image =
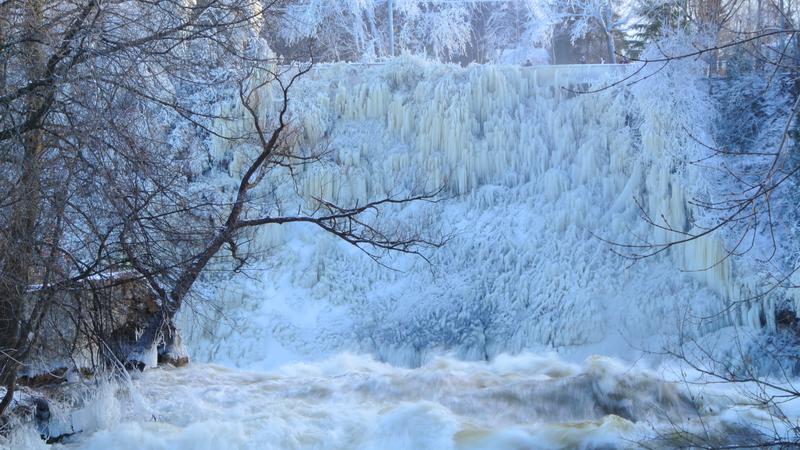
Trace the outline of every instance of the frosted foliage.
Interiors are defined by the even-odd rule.
[[[559,21],[551,11],[547,10],[542,2],[530,0],[525,2],[503,3],[491,10],[484,28],[482,38],[486,43],[486,47],[490,49],[489,58],[493,62],[503,64],[546,64],[550,62],[550,55],[546,47],[550,40],[553,28]]]
[[[386,0],[298,0],[285,7],[280,36],[290,44],[311,38],[322,45],[324,59],[340,61],[345,60],[372,61],[389,56],[389,34],[387,30],[388,11]],[[444,60],[462,54],[470,41],[472,30],[470,13],[472,5],[458,2],[434,2],[415,0],[397,0],[394,4],[394,18],[397,52],[419,54],[440,60]]]
[[[361,45],[368,39],[366,26],[361,20],[363,13],[373,14],[374,2],[367,0],[308,0],[293,3],[287,7],[288,24],[280,31],[289,42],[295,42],[314,35],[319,27],[328,26],[332,23],[347,29],[348,37]]]
[[[423,54],[428,53],[438,60],[443,60],[450,56],[463,54],[469,42],[472,30],[470,22],[470,11],[466,5],[453,2],[449,4],[445,3],[440,4],[423,2],[419,3],[406,2],[406,5],[401,5],[398,9],[404,21],[404,25],[401,29],[398,38],[400,47],[406,51],[416,54]]]
[[[722,242],[708,238],[629,267],[595,236],[628,243],[640,237],[656,243],[672,237],[644,225],[632,198],[639,198],[651,217],[663,217],[676,226],[700,215],[687,206],[687,198],[707,192],[702,172],[681,162],[692,150],[682,126],[703,129],[711,119],[687,73],[675,95],[693,95],[689,101],[674,101],[655,88],[613,89],[590,95],[575,95],[562,87],[595,85],[623,75],[624,66],[541,67],[477,66],[462,68],[403,59],[383,66],[319,65],[295,92],[292,105],[295,123],[303,125],[299,148],[328,147],[331,154],[322,164],[311,166],[300,176],[300,189],[308,207],[314,196],[350,205],[387,195],[445,187],[445,200],[435,204],[416,204],[386,212],[383,217],[411,227],[442,226],[454,235],[446,247],[431,254],[432,265],[401,255],[386,262],[398,271],[381,267],[354,249],[307,226],[263,228],[255,235],[250,248],[267,254],[246,277],[235,277],[221,284],[214,298],[222,311],[203,310],[203,317],[183,316],[194,358],[250,367],[269,366],[301,357],[326,355],[339,350],[370,352],[384,360],[409,365],[421,364],[433,353],[446,350],[471,360],[544,347],[578,354],[595,351],[629,356],[629,345],[658,348],[681,325],[691,333],[705,333],[732,325],[763,326],[759,317],[773,307],[770,299],[728,307],[748,290],[746,278],[740,283],[728,261],[704,272],[680,272],[678,267],[708,268],[725,251]],[[711,315],[715,319],[684,324],[682,319]]]

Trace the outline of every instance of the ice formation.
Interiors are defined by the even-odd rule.
[[[374,264],[369,258],[308,226],[285,226],[260,229],[252,238],[251,249],[264,256],[247,275],[224,281],[210,297],[215,306],[185,320],[195,358],[248,367],[270,367],[284,361],[346,350],[371,353],[386,361],[415,366],[442,350],[470,359],[485,359],[502,353],[544,348],[582,355],[595,352],[625,356],[633,348],[659,347],[680,328],[696,336],[730,326],[774,327],[773,298],[741,302],[758,288],[758,278],[735,269],[719,237],[704,238],[628,267],[599,237],[616,242],[665,242],[676,237],[646,224],[640,217],[634,199],[655,219],[683,231],[701,218],[686,199],[709,194],[709,183],[701,169],[684,163],[695,144],[686,134],[707,135],[711,117],[696,97],[703,92],[682,74],[678,81],[657,81],[671,92],[670,96],[644,85],[611,88],[591,95],[574,92],[621,78],[625,66],[551,66],[547,67],[435,65],[402,59],[385,65],[320,65],[307,75],[292,97],[293,124],[300,130],[295,146],[300,149],[330,148],[330,157],[300,174],[300,191],[308,204],[314,196],[347,205],[412,190],[446,188],[445,201],[432,205],[414,205],[390,211],[389,217],[415,227],[439,226],[455,235],[446,247],[431,254],[432,266],[404,255],[387,261],[397,272]],[[230,158],[230,148],[218,147],[217,158]]]

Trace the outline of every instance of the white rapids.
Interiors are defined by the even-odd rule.
[[[722,432],[738,424],[760,420],[759,411],[738,406],[736,396],[715,394],[710,390],[693,393],[680,383],[665,382],[651,372],[596,355],[579,365],[567,363],[553,356],[520,355],[499,357],[490,363],[438,358],[416,369],[399,368],[365,357],[343,354],[321,362],[293,364],[262,373],[229,369],[216,365],[194,364],[182,369],[157,369],[145,373],[123,390],[101,390],[101,395],[67,419],[85,430],[51,449],[109,450],[191,449],[195,450],[294,449],[424,449],[446,450],[509,449],[637,448],[640,440],[652,437],[653,429],[673,430],[666,423],[676,423],[689,429],[702,423],[707,430]],[[15,435],[11,449],[48,448],[30,432]]]

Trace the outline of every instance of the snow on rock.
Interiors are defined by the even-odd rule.
[[[66,289],[55,293],[57,299],[41,316],[43,328],[32,344],[32,348],[18,374],[20,384],[37,385],[71,380],[101,368],[112,367],[121,363],[133,367],[156,367],[162,354],[169,353],[171,363],[188,363],[185,348],[181,356],[180,337],[176,334],[178,342],[163,351],[159,352],[160,334],[148,339],[143,330],[156,320],[161,328],[162,315],[155,295],[147,284],[128,271],[92,277],[79,290],[71,291]],[[37,307],[38,297],[32,296],[25,305],[30,311]],[[103,315],[96,314],[95,309],[99,303],[108,309],[108,313]]]

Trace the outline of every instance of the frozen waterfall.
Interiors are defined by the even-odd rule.
[[[536,67],[472,66],[465,68],[400,59],[385,65],[319,65],[293,90],[291,144],[299,152],[325,148],[324,160],[307,166],[292,184],[279,169],[266,174],[265,187],[284,209],[313,208],[318,198],[350,206],[392,194],[443,188],[442,201],[394,206],[380,220],[418,230],[440,230],[453,236],[446,246],[429,254],[430,263],[411,255],[393,255],[379,265],[363,253],[307,224],[258,228],[244,245],[258,258],[241,274],[213,270],[198,298],[183,309],[180,324],[195,362],[180,369],[161,367],[85,392],[76,384],[78,402],[54,405],[48,431],[68,438],[51,448],[97,449],[509,449],[638,448],[645,439],[659,449],[679,444],[684,431],[706,436],[712,443],[737,442],[756,432],[775,432],[773,417],[732,386],[701,383],[702,375],[668,360],[638,359],[643,349],[660,350],[686,334],[729,347],[733,329],[774,329],[774,295],[740,301],[759,289],[760,275],[723,257],[726,243],[716,238],[703,239],[633,264],[611,252],[608,242],[665,241],[675,237],[642,221],[639,208],[682,231],[707,220],[688,199],[714,197],[714,178],[688,161],[700,150],[693,137],[708,138],[712,117],[703,86],[683,72],[664,71],[657,83],[618,84],[591,94],[577,93],[617,82],[630,70],[625,66]],[[240,172],[249,154],[227,141],[213,142],[209,167],[223,168],[204,181],[223,192]],[[0,449],[45,449],[38,430],[25,426],[0,444]],[[221,115],[242,118],[216,122],[222,136],[247,131],[247,120],[234,102],[219,105]],[[258,93],[258,106],[267,117],[274,98],[268,88]],[[800,404],[785,405],[796,418]]]
[[[413,189],[446,188],[443,202],[393,209],[387,218],[412,227],[440,227],[454,236],[445,248],[431,253],[432,266],[410,256],[393,257],[383,268],[353,248],[301,225],[267,227],[251,237],[250,250],[263,255],[248,274],[220,281],[208,296],[214,307],[200,303],[183,318],[195,359],[262,369],[287,361],[325,356],[341,351],[369,353],[389,362],[416,367],[436,353],[449,352],[466,359],[486,359],[502,353],[549,349],[582,357],[592,353],[627,356],[633,348],[658,348],[681,328],[698,335],[733,325],[773,327],[772,299],[738,302],[757,287],[758,277],[737,272],[730,259],[715,265],[726,249],[718,238],[703,239],[633,265],[614,254],[597,236],[616,242],[635,242],[638,237],[659,243],[674,237],[643,223],[634,199],[651,215],[687,232],[691,220],[702,221],[686,199],[708,194],[710,182],[699,168],[685,164],[697,145],[688,135],[707,137],[712,114],[703,101],[704,88],[682,73],[672,76],[666,70],[657,83],[624,84],[592,94],[575,93],[616,81],[626,74],[626,66],[472,66],[465,68],[402,59],[385,65],[319,65],[295,89],[292,107],[296,148],[326,147],[329,156],[301,174],[299,190],[309,205],[314,197],[350,204]],[[228,161],[232,175],[241,169],[241,155],[220,143],[214,158]],[[229,120],[220,127],[243,126]],[[261,103],[269,110],[268,91]]]

